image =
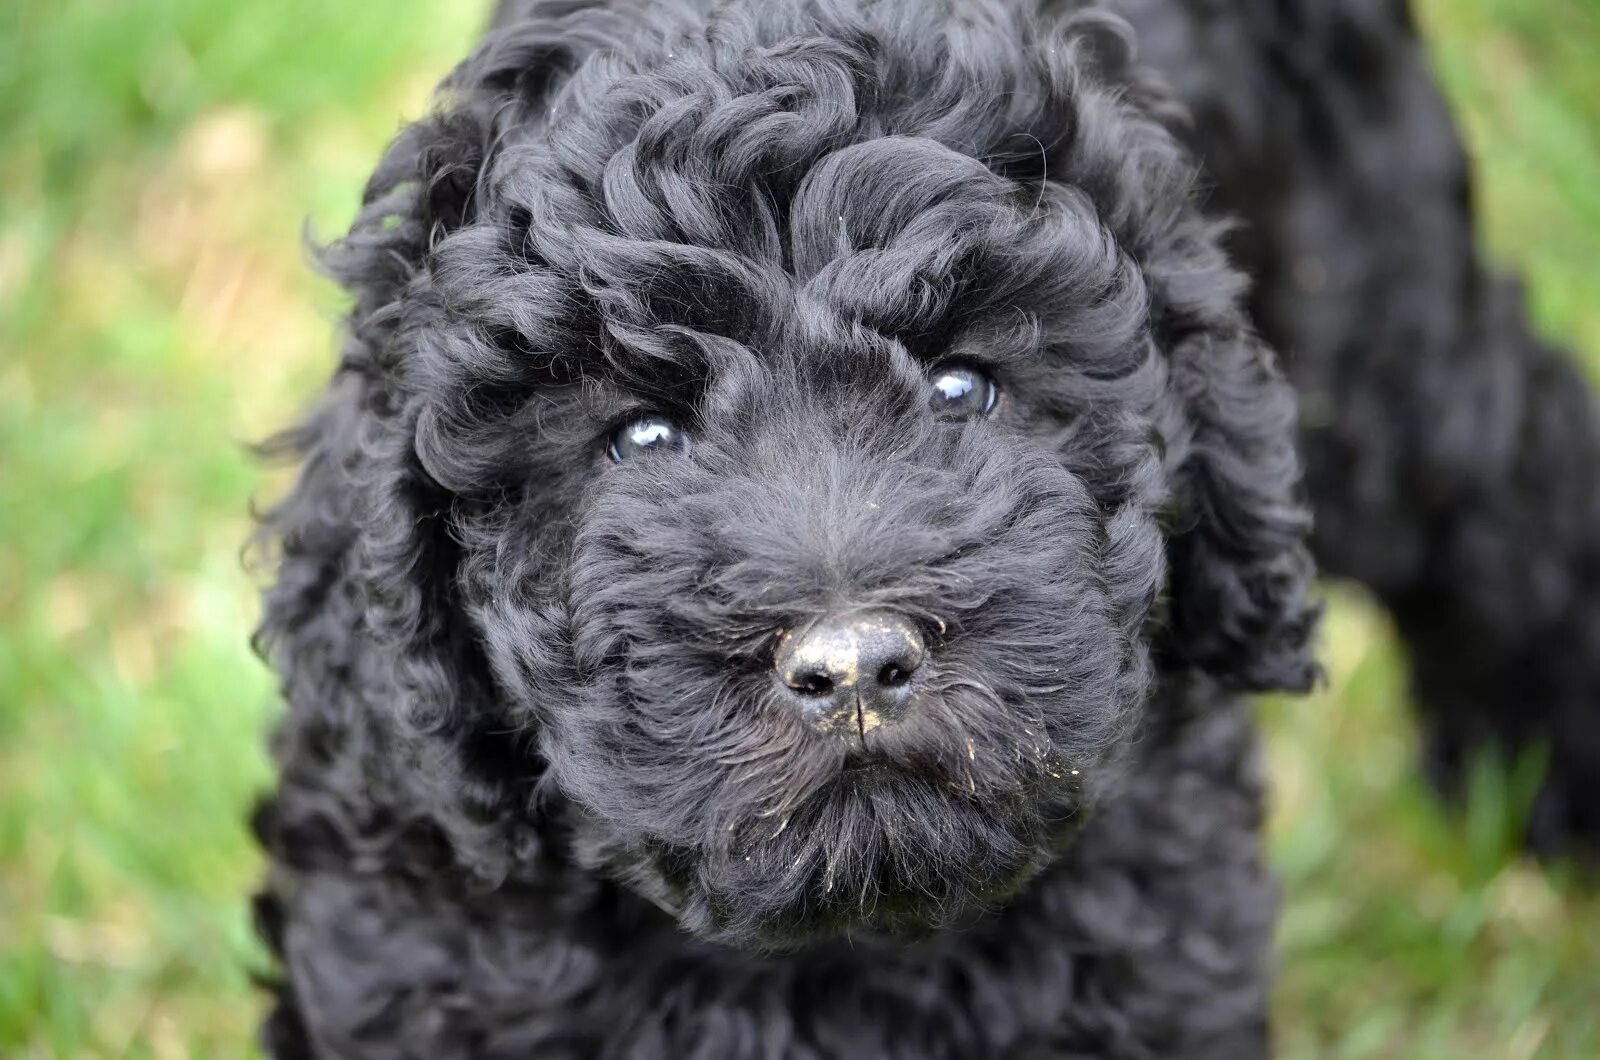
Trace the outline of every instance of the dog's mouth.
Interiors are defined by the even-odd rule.
[[[854,749],[847,752],[839,771],[840,776],[862,779],[868,779],[884,774],[895,767],[887,757],[869,747]]]
[[[785,713],[740,708],[762,702],[729,700],[723,725],[694,730],[671,762],[675,783],[657,786],[648,800],[624,783],[582,790],[582,858],[669,914],[681,928],[703,939],[743,949],[790,949],[852,934],[920,937],[1001,906],[1063,847],[1084,807],[1074,768],[1090,771],[1042,720],[1049,704],[976,702],[978,683],[934,676],[919,688],[906,718],[848,738],[799,725]],[[630,799],[627,818],[616,812],[618,797]],[[655,705],[653,700],[629,712],[634,716]]]
[[[785,949],[847,934],[865,933],[909,937],[922,936],[1002,904],[1052,855],[1052,824],[1071,816],[1065,803],[1047,807],[1019,794],[1009,798],[983,798],[971,778],[944,775],[932,765],[908,762],[869,743],[840,757],[830,775],[780,815],[749,814],[732,829],[721,829],[727,840],[692,850],[678,849],[655,861],[673,894],[658,904],[696,934],[736,946]]]

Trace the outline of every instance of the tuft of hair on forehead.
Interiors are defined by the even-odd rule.
[[[428,259],[436,326],[464,333],[426,345],[427,375],[440,383],[532,385],[554,363],[573,373],[601,370],[644,392],[704,371],[702,335],[760,349],[798,337],[805,345],[848,345],[871,332],[931,354],[961,335],[1054,315],[1083,344],[1121,350],[1146,315],[1147,292],[1127,258],[1146,226],[1133,223],[1167,197],[1150,191],[1152,172],[1183,200],[1189,176],[1163,130],[1128,107],[1126,86],[1085,75],[1125,63],[1124,28],[1100,12],[1077,12],[1043,22],[1002,3],[844,5],[767,0],[717,4],[561,5],[496,33],[448,82],[444,116],[480,115],[480,167],[458,224],[438,221]],[[1142,166],[1136,192],[1117,170]]]

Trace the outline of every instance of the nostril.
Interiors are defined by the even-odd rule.
[[[804,695],[821,697],[831,695],[835,688],[835,683],[828,675],[817,673],[800,674],[791,684],[791,688]]]
[[[911,672],[897,663],[890,663],[882,668],[878,676],[878,680],[881,685],[888,687],[897,687],[908,683],[911,678]]]

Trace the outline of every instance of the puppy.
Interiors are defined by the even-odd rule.
[[[1197,52],[1201,17],[1161,3],[1028,5],[991,0],[617,0],[543,3],[512,12],[445,84],[437,114],[403,131],[377,168],[354,227],[325,258],[355,299],[340,363],[323,403],[281,443],[304,463],[297,485],[262,525],[279,561],[260,636],[291,706],[277,745],[282,785],[256,822],[274,864],[258,912],[286,974],[264,1037],[276,1057],[1250,1057],[1264,1054],[1273,887],[1260,862],[1261,779],[1243,693],[1313,684],[1310,519],[1300,480],[1295,395],[1259,332],[1227,212],[1208,207],[1195,137],[1216,114],[1182,107],[1176,81],[1135,60],[1135,22],[1160,45]]]

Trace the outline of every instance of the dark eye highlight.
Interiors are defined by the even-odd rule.
[[[966,417],[986,415],[993,411],[998,400],[999,390],[993,378],[983,370],[970,364],[956,363],[938,367],[931,375],[932,393],[930,401],[935,411],[950,416]]]
[[[607,451],[610,458],[618,463],[634,458],[647,451],[658,450],[687,451],[689,443],[687,434],[672,421],[660,415],[645,414],[625,422],[613,431],[608,443]]]

